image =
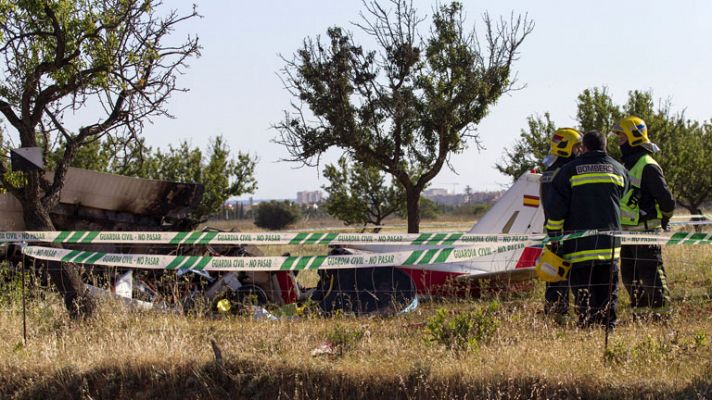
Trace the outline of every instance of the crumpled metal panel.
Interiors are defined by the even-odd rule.
[[[104,229],[111,228],[119,230],[146,228],[158,229],[167,219],[178,221],[187,219],[202,199],[204,188],[199,184],[178,183],[122,176],[76,168],[70,168],[67,173],[65,184],[60,195],[60,203],[51,213],[57,229]],[[0,230],[24,230],[21,205],[11,194],[0,194]]]
[[[60,197],[60,203],[80,205],[92,208],[143,215],[164,215],[184,213],[195,208],[202,198],[203,190],[202,185],[170,182],[115,175],[76,168],[70,168],[67,173],[67,178]]]

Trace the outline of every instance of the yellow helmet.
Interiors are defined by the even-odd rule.
[[[566,157],[572,157],[574,146],[582,142],[582,135],[578,130],[571,128],[562,128],[555,131],[551,139],[550,153],[557,156]]]
[[[614,125],[612,129],[613,133],[622,133],[625,135],[627,142],[630,146],[638,146],[646,143],[650,143],[648,136],[647,125],[641,118],[633,116],[629,116],[624,118]]]
[[[535,271],[536,274],[539,279],[546,282],[555,282],[564,281],[568,279],[569,272],[571,268],[571,264],[560,257],[547,246],[542,251],[536,262]]]

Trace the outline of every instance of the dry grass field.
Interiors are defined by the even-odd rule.
[[[248,318],[133,311],[113,302],[103,302],[95,316],[79,323],[68,319],[56,294],[33,290],[28,305],[28,343],[23,346],[21,308],[16,284],[6,282],[0,301],[0,398],[135,399],[162,398],[334,399],[567,398],[672,398],[699,399],[712,398],[712,249],[708,246],[676,246],[664,250],[674,305],[673,317],[665,322],[633,321],[627,306],[627,296],[622,292],[620,325],[611,333],[608,351],[604,351],[604,332],[600,329],[581,330],[571,321],[555,321],[542,314],[543,285],[538,283],[523,292],[488,292],[476,300],[435,300],[422,303],[414,313],[392,317],[359,318],[348,316],[323,317],[312,314],[277,321],[255,320]],[[330,342],[328,354],[314,355],[312,351]],[[468,330],[450,322],[464,322]],[[451,328],[450,337],[442,332]],[[268,253],[283,251],[277,247]]]
[[[443,215],[434,220],[424,219],[421,223],[421,230],[425,232],[446,230],[451,231],[468,231],[474,224],[477,218],[471,217],[465,218],[454,215]],[[305,230],[333,229],[337,228],[342,232],[357,232],[364,229],[360,226],[346,226],[339,220],[332,218],[323,218],[302,219],[287,229],[294,231]],[[227,231],[233,230],[250,232],[263,231],[264,229],[255,226],[252,220],[210,220],[200,227],[209,227]],[[382,231],[397,231],[404,232],[407,228],[407,220],[393,217],[389,217],[384,221]],[[372,226],[369,225],[367,232],[372,232]]]

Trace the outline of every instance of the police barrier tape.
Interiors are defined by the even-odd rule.
[[[27,256],[42,260],[84,264],[143,269],[213,271],[286,271],[391,266],[397,265],[415,269],[422,269],[434,264],[466,262],[479,258],[526,248],[526,243],[510,243],[498,245],[484,244],[465,247],[451,247],[387,253],[377,253],[325,256],[237,257],[187,256],[132,254],[119,254],[29,246],[24,247],[22,252]],[[462,272],[468,271],[464,266]]]
[[[136,232],[84,231],[27,231],[23,232],[0,232],[0,243],[12,242],[70,244],[157,244],[180,245],[231,245],[252,244],[256,245],[275,244],[287,244],[294,245],[317,244],[351,245],[358,244],[417,245],[436,245],[440,246],[477,244],[482,243],[493,244],[523,242],[542,239],[544,234],[476,234],[460,232],[407,234],[394,233],[384,234],[371,234],[320,232],[279,233],[260,232],[256,233],[226,232]]]
[[[541,245],[541,239],[513,242],[509,235],[508,240],[489,243],[471,244],[465,247],[442,247],[438,248],[386,253],[376,253],[330,256],[248,257],[176,256],[137,254],[120,254],[29,246],[23,247],[23,254],[37,259],[84,264],[145,269],[227,271],[271,271],[371,267],[400,265],[411,268],[423,268],[427,265],[473,261],[478,258],[519,250],[531,245]],[[622,237],[622,244],[698,245],[712,244],[712,233],[696,233],[678,232],[671,235],[656,235],[641,233],[583,231],[554,238],[547,238],[544,242],[555,240],[564,241],[593,235],[608,234]],[[481,235],[485,237],[494,237],[502,235]],[[441,239],[431,244],[442,243]],[[527,235],[516,235],[521,238]]]
[[[621,238],[621,245],[671,245],[684,244],[688,245],[693,244],[699,245],[704,244],[712,244],[712,233],[702,233],[678,232],[671,234],[656,234],[648,232],[615,231],[617,232],[589,230],[553,237],[548,237],[543,239],[543,243],[558,241],[563,242],[569,240],[586,237],[600,235],[610,235]]]
[[[598,235],[613,235],[621,238],[623,244],[650,244],[669,245],[682,243],[687,244],[706,244],[712,242],[712,233],[700,233],[678,232],[671,234],[656,234],[648,232],[618,232],[588,230],[548,238],[542,233],[528,234],[478,234],[459,232],[450,232],[403,234],[396,233],[392,234],[301,232],[297,233],[201,232],[134,232],[86,231],[0,232],[0,243],[22,243],[89,244],[144,244],[199,245],[282,244],[299,245],[312,244],[351,245],[378,244],[420,246],[466,246],[483,243],[493,245],[514,243],[563,241]]]
[[[295,233],[245,233],[223,232],[124,232],[98,231],[70,231],[0,232],[0,243],[22,243],[89,244],[143,244],[188,245],[231,245],[252,244],[256,245],[273,244],[303,245],[307,244],[338,245],[359,245],[368,244],[432,246],[468,246],[476,244],[500,245],[514,243],[563,241],[598,235],[613,235],[621,238],[623,244],[671,245],[676,244],[706,244],[712,242],[712,233],[697,233],[679,232],[672,234],[657,234],[646,232],[605,231],[587,230],[554,237],[547,237],[543,234],[478,234],[458,232],[425,233],[417,234],[375,234],[307,232]]]

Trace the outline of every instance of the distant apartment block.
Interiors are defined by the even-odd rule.
[[[502,191],[480,192],[474,192],[467,194],[463,193],[453,194],[449,194],[446,189],[433,188],[424,191],[423,196],[438,204],[453,206],[457,206],[465,204],[486,203],[492,204],[500,197],[503,192]]]
[[[428,189],[424,190],[423,195],[427,198],[439,196],[447,196],[449,192],[445,189],[439,188],[430,188],[432,189]]]
[[[322,192],[317,190],[318,191],[303,191],[297,192],[297,197],[296,204],[314,204],[322,202],[323,196]]]

